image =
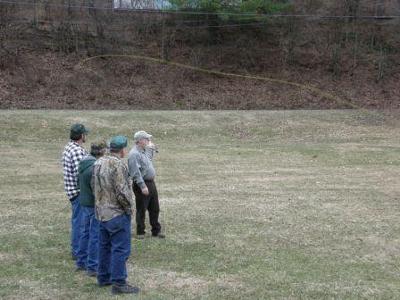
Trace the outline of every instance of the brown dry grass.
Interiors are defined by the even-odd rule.
[[[153,134],[160,149],[156,162],[162,211],[161,221],[168,238],[164,241],[148,238],[141,241],[133,239],[129,268],[129,279],[143,289],[139,299],[352,299],[366,298],[395,299],[400,295],[398,283],[400,250],[399,235],[399,122],[379,112],[343,111],[169,112],[95,111],[0,111],[2,167],[0,171],[0,297],[6,299],[109,299],[109,290],[96,287],[94,279],[73,272],[74,267],[69,255],[69,224],[70,208],[63,191],[59,156],[67,137],[70,124],[77,121],[85,123],[92,130],[88,142],[116,134],[132,135],[133,130],[145,129]]]

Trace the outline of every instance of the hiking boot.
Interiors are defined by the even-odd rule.
[[[145,234],[138,234],[136,237],[136,239],[144,239],[145,238]]]
[[[128,284],[113,284],[112,289],[112,294],[135,294],[139,293],[140,289],[137,287],[132,286]]]
[[[159,233],[156,235],[152,235],[152,237],[157,238],[163,239],[167,236],[163,235],[165,234]]]

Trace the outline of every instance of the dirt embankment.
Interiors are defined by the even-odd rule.
[[[301,24],[269,24],[261,28],[248,26],[241,28],[191,31],[168,27],[140,33],[138,27],[118,32],[110,30],[100,35],[91,33],[77,39],[71,32],[55,31],[55,27],[19,25],[2,28],[0,71],[0,108],[101,109],[312,109],[361,107],[368,108],[400,108],[400,55],[397,49],[399,42],[394,31],[398,24],[371,24],[367,26],[343,23],[338,27],[331,24],[306,22]],[[131,54],[152,57],[163,57],[168,60],[206,69],[273,79],[269,80],[238,78],[201,72],[164,64],[151,62],[130,57],[101,57],[83,63],[84,59],[100,54]]]

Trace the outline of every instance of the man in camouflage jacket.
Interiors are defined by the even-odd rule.
[[[131,251],[131,217],[133,206],[133,197],[131,183],[128,174],[128,170],[126,164],[121,160],[127,155],[127,138],[123,136],[116,136],[111,139],[110,144],[110,155],[104,156],[97,160],[94,166],[93,179],[95,195],[95,213],[96,217],[99,222],[99,253],[98,272],[97,279],[100,286],[112,285],[112,294],[129,293],[138,293],[139,289],[128,284],[126,280],[127,274],[126,263]]]

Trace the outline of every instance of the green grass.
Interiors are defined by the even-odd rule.
[[[132,135],[134,130],[144,129],[152,133],[160,149],[156,162],[157,180],[161,203],[161,222],[168,238],[164,241],[148,238],[142,241],[133,240],[133,250],[129,262],[129,280],[142,288],[141,299],[400,299],[400,221],[399,183],[400,141],[399,120],[376,112],[343,111],[219,112],[32,111],[0,111],[0,242],[0,299],[109,299],[109,288],[97,288],[94,279],[75,272],[69,252],[69,229],[70,205],[63,191],[60,155],[67,140],[70,123],[82,122],[91,129],[88,142],[118,134]]]

